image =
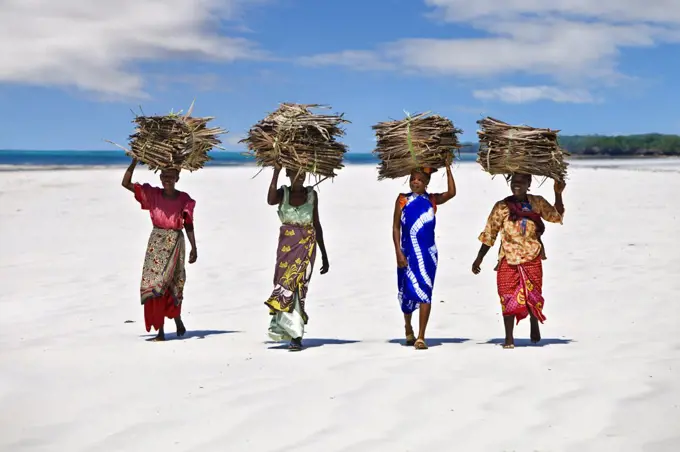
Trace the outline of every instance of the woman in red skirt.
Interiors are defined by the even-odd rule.
[[[175,185],[179,180],[179,169],[163,169],[159,175],[162,188],[144,184],[132,183],[133,172],[138,162],[134,159],[123,177],[122,186],[134,193],[135,199],[139,202],[141,209],[149,211],[153,227],[148,243],[143,267],[140,291],[141,303],[144,307],[145,326],[148,333],[152,327],[159,332],[153,341],[164,341],[164,317],[174,319],[176,326],[177,336],[181,337],[187,332],[181,318],[181,312],[185,279],[185,241],[183,228],[186,232],[191,246],[189,264],[197,261],[197,252],[194,231],[194,214],[195,202],[187,193],[176,190]]]
[[[514,348],[513,332],[514,324],[530,315],[531,333],[531,341],[536,344],[541,340],[539,322],[543,323],[546,319],[542,312],[544,304],[542,293],[542,262],[546,257],[541,237],[545,230],[543,220],[553,223],[562,223],[565,209],[563,204],[562,193],[567,184],[556,181],[554,185],[555,205],[551,205],[544,197],[528,194],[532,179],[529,174],[515,174],[510,177],[511,196],[495,204],[489,217],[484,231],[480,234],[479,239],[482,243],[479,253],[472,266],[473,274],[479,274],[482,262],[490,248],[494,246],[497,236],[501,233],[501,242],[498,263],[496,267],[498,292],[504,318],[505,334],[504,348]]]

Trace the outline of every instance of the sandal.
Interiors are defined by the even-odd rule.
[[[415,349],[420,350],[424,350],[428,349],[428,347],[424,339],[417,339],[414,344]]]
[[[292,340],[291,341],[289,347],[289,351],[301,351],[302,349],[302,339],[300,338],[296,338]]]
[[[415,342],[416,342],[416,338],[414,334],[415,333],[411,333],[406,335],[406,340],[405,345],[408,346],[414,346]]]
[[[514,344],[504,344],[503,347],[503,349],[513,349],[515,348]]]

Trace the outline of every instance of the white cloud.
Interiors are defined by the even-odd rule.
[[[561,15],[584,18],[598,19],[603,21],[626,22],[651,22],[675,24],[680,23],[680,8],[675,0],[602,0],[595,2],[588,0],[554,0],[547,2],[540,0],[504,0],[500,2],[496,0],[478,0],[474,2],[469,2],[465,0],[424,0],[426,5],[436,8],[434,14],[449,22],[461,22],[483,18],[493,19],[502,16],[507,18],[525,15],[534,16]]]
[[[320,65],[342,65],[358,69],[384,69],[419,73],[425,75],[449,75],[474,79],[489,76],[510,76],[520,74],[553,78],[563,85],[574,86],[586,82],[613,83],[626,77],[619,73],[617,65],[621,50],[628,47],[651,47],[659,43],[680,43],[680,4],[674,0],[425,0],[425,4],[433,8],[428,14],[431,19],[471,27],[481,37],[453,39],[404,39],[383,44],[372,50],[363,49],[306,57],[302,63]]]
[[[517,104],[534,102],[543,100],[547,100],[559,103],[573,103],[580,104],[597,102],[597,99],[586,90],[578,89],[567,89],[551,86],[506,86],[500,88],[485,90],[477,90],[473,91],[473,96],[479,100],[496,101],[507,103]]]
[[[397,65],[380,58],[375,52],[369,51],[356,51],[349,50],[336,53],[321,54],[299,58],[298,62],[302,64],[313,66],[338,65],[345,66],[359,70],[377,70],[396,69]]]
[[[74,87],[108,96],[144,96],[144,78],[134,64],[174,57],[201,58],[229,61],[260,57],[261,53],[251,42],[242,38],[223,36],[219,31],[222,21],[238,19],[244,0],[127,0],[105,1],[81,0],[0,0],[0,74],[0,82]]]

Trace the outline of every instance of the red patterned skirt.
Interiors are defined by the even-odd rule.
[[[145,326],[148,333],[153,328],[157,331],[163,326],[165,317],[173,319],[179,317],[181,313],[185,280],[185,243],[183,231],[179,230],[162,229],[154,227],[148,242],[143,268],[140,291],[141,303],[144,307]]]
[[[497,286],[501,304],[503,316],[515,316],[518,323],[530,314],[535,317],[542,323],[547,320],[542,311],[544,304],[544,299],[542,295],[542,284],[543,276],[541,255],[535,259],[519,265],[509,265],[504,257],[498,266],[497,275]]]

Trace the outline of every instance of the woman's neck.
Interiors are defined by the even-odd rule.
[[[179,192],[174,188],[171,189],[164,189],[163,192],[163,196],[167,198],[175,198]]]

